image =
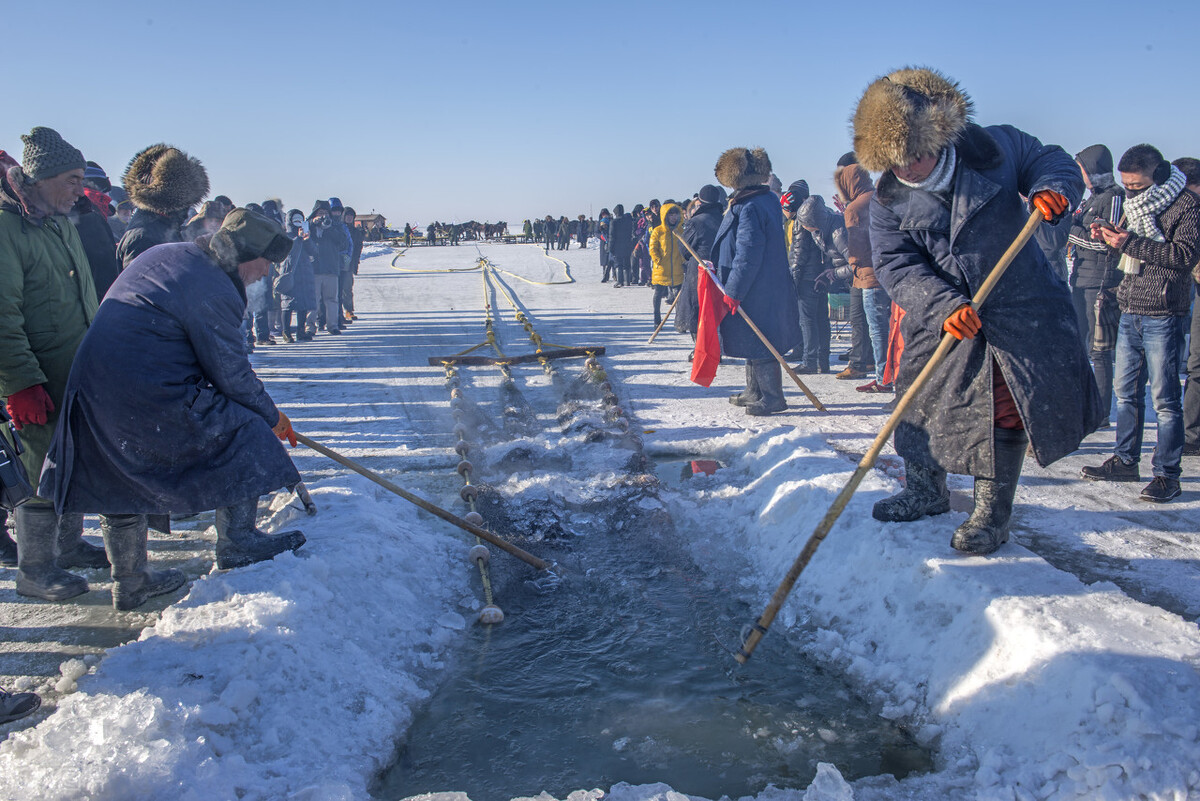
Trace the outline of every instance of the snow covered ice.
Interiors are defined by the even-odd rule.
[[[1078,469],[1110,450],[1112,429],[1092,435],[1079,453],[1045,470],[1028,464],[1016,499],[1014,541],[989,558],[963,558],[949,548],[950,535],[969,507],[969,479],[951,480],[954,512],[912,525],[881,524],[870,518],[871,504],[896,490],[903,469],[892,454],[867,478],[800,581],[767,638],[793,637],[830,669],[845,673],[887,718],[902,724],[934,752],[936,771],[898,781],[883,775],[846,782],[834,766],[822,765],[810,787],[768,787],[757,801],[946,798],[1007,799],[1200,799],[1200,542],[1200,484],[1187,460],[1180,501],[1150,508],[1125,489],[1077,481]],[[155,616],[111,613],[103,575],[90,573],[95,604],[36,604],[14,596],[12,570],[0,572],[0,604],[11,643],[0,654],[3,684],[46,694],[45,712],[9,727],[0,748],[0,799],[366,799],[404,731],[441,679],[448,656],[481,607],[464,554],[473,543],[442,522],[303,447],[292,453],[321,512],[310,519],[282,493],[264,510],[271,531],[300,526],[309,540],[298,553],[227,573],[205,572],[213,534],[202,521],[181,553],[152,544],[153,561],[183,560],[197,577],[187,594]],[[723,367],[709,390],[687,381],[689,339],[666,328],[651,347],[650,291],[601,285],[595,249],[563,254],[577,283],[547,287],[508,280],[547,342],[608,346],[603,364],[649,455],[667,461],[698,454],[726,465],[715,474],[667,484],[659,493],[699,566],[760,610],[884,420],[878,402],[827,376],[805,378],[832,413],[819,416],[796,391],[787,390],[791,413],[754,421],[724,401],[740,385],[741,367]],[[321,337],[307,345],[260,349],[251,359],[274,397],[300,431],[450,510],[461,512],[449,391],[427,357],[457,352],[484,339],[479,275],[392,270],[393,249],[369,245],[355,289],[359,320],[344,337]],[[535,281],[561,280],[563,267],[533,246],[482,246],[498,265]],[[396,261],[407,270],[471,266],[479,253],[467,247],[409,250]],[[643,801],[687,798],[667,785],[581,787],[568,798]],[[513,353],[527,352],[527,336],[496,299],[499,339]],[[147,629],[122,646],[83,635],[87,622]],[[477,370],[472,386],[495,385],[496,371]],[[513,373],[544,382],[535,365]],[[449,786],[431,799],[463,799]],[[536,436],[523,444],[538,459]]]

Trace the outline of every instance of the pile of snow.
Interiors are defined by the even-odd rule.
[[[468,542],[418,516],[416,508],[354,475],[309,487],[321,514],[307,519],[287,505],[271,520],[274,531],[300,522],[309,541],[296,555],[285,554],[268,563],[204,577],[138,641],[112,650],[92,675],[84,676],[80,660],[68,663],[79,686],[43,724],[12,736],[0,746],[0,799],[174,799],[204,801],[220,798],[277,799],[314,787],[308,798],[363,798],[369,781],[389,757],[396,734],[404,729],[442,664],[443,653],[461,634],[474,604],[463,568]]]
[[[789,627],[808,640],[809,650],[874,690],[884,716],[913,725],[919,742],[936,748],[940,769],[971,773],[971,784],[983,797],[1052,798],[1182,798],[1200,790],[1200,749],[1196,713],[1200,698],[1200,645],[1195,624],[1133,600],[1108,584],[1085,585],[1014,543],[989,558],[963,558],[945,547],[963,515],[954,513],[913,524],[883,524],[870,517],[872,503],[900,489],[897,483],[876,473],[869,475],[804,573],[769,636],[782,636]],[[855,467],[816,438],[794,431],[760,435],[739,447],[729,443],[713,454],[731,463],[724,475],[693,479],[695,486],[712,485],[672,510],[678,520],[689,516],[709,529],[725,527],[719,538],[696,541],[694,551],[703,566],[716,569],[730,558],[729,546],[752,561],[752,591],[744,593],[760,610]],[[936,783],[938,775],[908,780],[914,784]]]

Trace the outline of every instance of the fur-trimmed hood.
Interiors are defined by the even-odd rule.
[[[853,133],[855,153],[860,164],[869,171],[882,172],[895,166],[908,164],[919,158],[936,154],[960,135],[973,115],[973,104],[970,98],[953,80],[930,68],[903,68],[875,80],[868,86],[858,104],[853,117]]]
[[[209,180],[205,169],[200,161],[169,145],[159,143],[145,149],[134,156],[124,174],[123,183],[135,207],[161,215],[168,215],[193,206],[200,202],[209,191]]]
[[[750,149],[742,147],[728,149],[721,154],[715,166],[714,173],[720,184],[731,189],[737,190],[752,186],[766,184],[770,177],[772,170],[771,162],[765,150],[761,148]]]

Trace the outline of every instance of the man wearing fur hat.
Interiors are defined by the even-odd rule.
[[[779,353],[788,351],[800,341],[799,314],[786,251],[780,201],[767,187],[772,165],[764,149],[733,148],[724,152],[717,161],[714,173],[721,184],[734,190],[712,246],[710,257],[725,288],[725,302],[731,313],[719,324],[722,350],[727,355],[746,359],[746,390],[731,397],[729,402],[744,407],[748,415],[765,416],[788,408],[782,392],[782,366],[736,311],[741,306]]]
[[[174,147],[161,143],[150,146],[134,156],[126,170],[123,183],[136,210],[117,247],[117,255],[125,269],[142,252],[156,245],[184,241],[182,229],[187,221],[189,209],[199,203],[209,191],[207,172],[199,161]]]
[[[149,570],[146,558],[147,514],[216,512],[216,563],[221,570],[246,565],[301,546],[305,538],[298,531],[270,537],[254,527],[259,496],[301,480],[279,440],[296,441],[287,416],[277,409],[243,352],[240,326],[245,307],[245,286],[265,278],[270,264],[286,258],[293,245],[277,222],[243,209],[233,210],[216,233],[193,242],[168,244],[140,255],[114,283],[81,344],[63,397],[63,416],[42,472],[40,488],[61,512],[102,513],[102,529],[113,563],[114,605],[127,609],[182,585],[182,573]]]
[[[1080,338],[1067,284],[1054,273],[1036,242],[1026,244],[977,314],[970,299],[1027,221],[1023,196],[1049,220],[1059,219],[1079,202],[1084,187],[1078,167],[1064,151],[1006,124],[983,128],[971,122],[972,102],[956,83],[933,70],[904,68],[874,81],[860,99],[854,117],[854,143],[858,161],[866,170],[882,172],[869,212],[874,268],[886,291],[906,313],[902,323],[905,349],[897,381],[901,392],[927,363],[945,333],[959,340],[896,430],[895,447],[906,463],[907,483],[901,494],[876,503],[873,516],[882,521],[909,521],[950,511],[946,472],[974,475],[974,511],[952,536],[952,547],[966,553],[989,554],[1007,541],[1014,497],[1028,443],[1042,466],[1069,454],[1101,422],[1100,401]]]
[[[4,155],[0,194],[0,397],[6,398],[7,412],[20,432],[25,448],[21,461],[31,479],[40,472],[63,402],[65,387],[74,355],[95,315],[98,302],[91,272],[78,232],[67,216],[84,192],[85,157],[51,128],[37,127],[22,138],[25,146],[21,165]],[[61,520],[48,499],[33,498],[14,512],[18,547],[17,593],[56,602],[87,592],[87,581],[63,567],[102,567],[108,564],[103,551],[82,539],[82,516]]]

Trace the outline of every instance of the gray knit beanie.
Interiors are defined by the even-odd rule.
[[[34,127],[29,134],[20,136],[25,145],[22,160],[22,169],[29,181],[34,183],[56,176],[73,169],[85,170],[86,162],[82,153],[65,141],[57,131],[47,127]]]

